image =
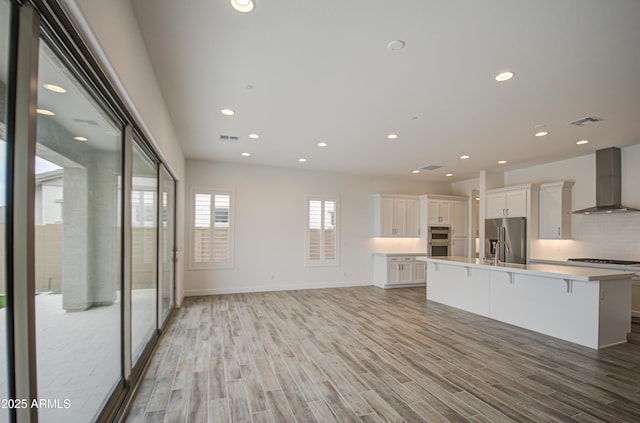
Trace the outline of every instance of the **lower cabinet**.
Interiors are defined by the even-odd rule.
[[[640,280],[634,279],[632,282],[632,317],[640,319]]]
[[[402,255],[374,254],[374,285],[379,287],[386,288],[404,286],[417,286],[424,285],[426,281],[426,263],[421,261],[416,261],[416,256],[424,256],[423,254],[411,255]]]

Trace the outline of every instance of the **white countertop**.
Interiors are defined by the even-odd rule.
[[[375,255],[380,255],[392,257],[399,256],[413,256],[417,257],[420,256],[424,257],[428,254],[424,253],[418,253],[414,252],[410,253],[389,253],[377,252],[372,253]]]
[[[584,262],[565,260],[566,261],[557,260],[531,259],[529,263],[536,264],[544,264],[561,265],[579,267],[590,267],[594,268],[622,270],[632,272],[640,272],[640,267],[638,266],[615,264],[606,264],[600,263]]]
[[[458,257],[451,256],[447,257],[418,257],[417,260],[438,263],[456,265],[515,273],[528,274],[557,278],[585,281],[600,281],[624,279],[628,279],[630,274],[621,270],[589,267],[534,263],[524,265],[520,264],[502,263],[495,265],[476,258]]]

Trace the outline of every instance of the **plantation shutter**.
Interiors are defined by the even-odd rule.
[[[334,201],[324,201],[323,220],[323,234],[324,260],[336,260],[336,244],[335,221],[335,210],[336,206]]]
[[[231,230],[231,195],[227,193],[201,192],[193,192],[193,219],[192,258],[191,263],[193,267],[200,268],[228,267],[232,265]]]
[[[214,195],[214,208],[213,253],[213,260],[214,264],[228,264],[230,257],[230,250],[229,246],[230,242],[229,212],[230,204],[230,195]]]
[[[335,200],[315,199],[308,199],[307,253],[306,260],[308,264],[315,265],[333,264],[337,263],[338,256],[337,251],[337,230],[336,221],[337,203]]]

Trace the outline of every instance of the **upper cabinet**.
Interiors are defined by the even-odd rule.
[[[427,221],[428,225],[449,225],[451,222],[451,201],[449,200],[428,198],[427,201]]]
[[[429,226],[449,226],[451,229],[451,237],[455,237],[459,238],[468,236],[468,198],[460,196],[438,195],[426,195],[422,197],[422,203],[426,211],[424,218],[423,225],[426,224],[423,228],[423,232]]]
[[[375,223],[374,236],[381,237],[420,237],[420,202],[417,196],[398,195],[388,194],[376,194],[374,197],[374,205]]]
[[[487,191],[486,196],[486,218],[517,217],[528,217],[528,206],[529,188],[521,188],[504,188],[495,190]]]
[[[574,182],[566,181],[550,183],[540,185],[539,194],[539,239],[570,239],[571,215],[571,190]]]

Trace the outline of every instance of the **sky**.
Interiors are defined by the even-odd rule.
[[[6,205],[6,171],[7,167],[6,148],[6,143],[4,140],[0,140],[0,207]],[[38,174],[58,169],[62,168],[46,160],[36,156],[35,173]]]

